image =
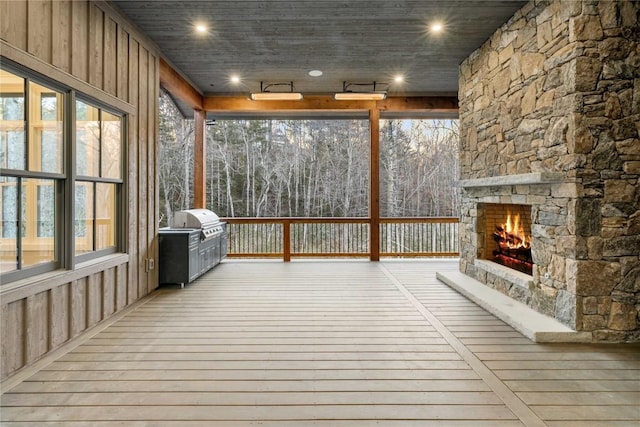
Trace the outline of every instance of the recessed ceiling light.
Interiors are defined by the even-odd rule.
[[[231,83],[235,84],[239,84],[240,82],[240,77],[236,75],[232,75],[230,78]]]
[[[196,24],[195,28],[198,33],[203,34],[207,33],[208,29],[206,25],[201,23],[200,24]]]
[[[397,83],[402,83],[404,80],[404,76],[400,75],[396,75],[394,78],[394,82]]]
[[[323,75],[323,72],[320,70],[311,70],[307,73],[311,76],[314,77],[319,77]]]
[[[439,33],[443,31],[444,27],[444,25],[440,22],[435,22],[430,25],[430,29],[432,33]]]

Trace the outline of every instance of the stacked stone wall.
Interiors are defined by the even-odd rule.
[[[460,66],[461,176],[463,180],[539,172],[554,173],[562,177],[561,182],[464,189],[463,193],[461,231],[461,270],[578,330],[592,331],[595,340],[638,340],[640,336],[640,89],[640,1],[590,1],[535,0],[526,5]],[[491,203],[500,202],[531,204],[534,269],[532,287],[524,290],[477,269],[479,232],[477,203]]]

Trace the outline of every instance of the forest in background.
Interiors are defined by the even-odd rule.
[[[218,120],[208,125],[206,145],[207,191],[208,207],[222,217],[368,217],[369,204],[369,122],[362,119],[337,120],[266,119],[262,120]],[[455,185],[459,169],[458,120],[395,120],[380,120],[380,212],[382,217],[457,216],[459,211],[459,197]],[[193,121],[184,119],[168,95],[162,94],[160,101],[159,156],[159,179],[161,210],[161,226],[169,225],[174,211],[192,208],[193,168]]]

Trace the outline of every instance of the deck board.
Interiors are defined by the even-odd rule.
[[[387,426],[472,427],[557,426],[625,426],[640,423],[640,350],[637,346],[567,345],[537,345],[434,278],[436,271],[457,270],[457,261],[307,261],[290,263],[227,261],[184,289],[165,287],[156,292],[150,300],[1,395],[1,425],[94,426],[110,425],[145,426],[315,426],[348,427]]]

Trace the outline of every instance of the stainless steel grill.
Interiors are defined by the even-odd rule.
[[[227,249],[226,223],[220,221],[218,215],[208,209],[192,209],[176,212],[170,227],[160,229],[159,233],[160,255],[159,261],[160,267],[160,283],[178,283],[182,285],[189,283],[215,266],[226,257]]]
[[[200,229],[201,235],[201,240],[208,240],[224,232],[224,227],[216,213],[206,209],[191,209],[176,212],[173,219],[172,228],[182,229],[183,228]]]

